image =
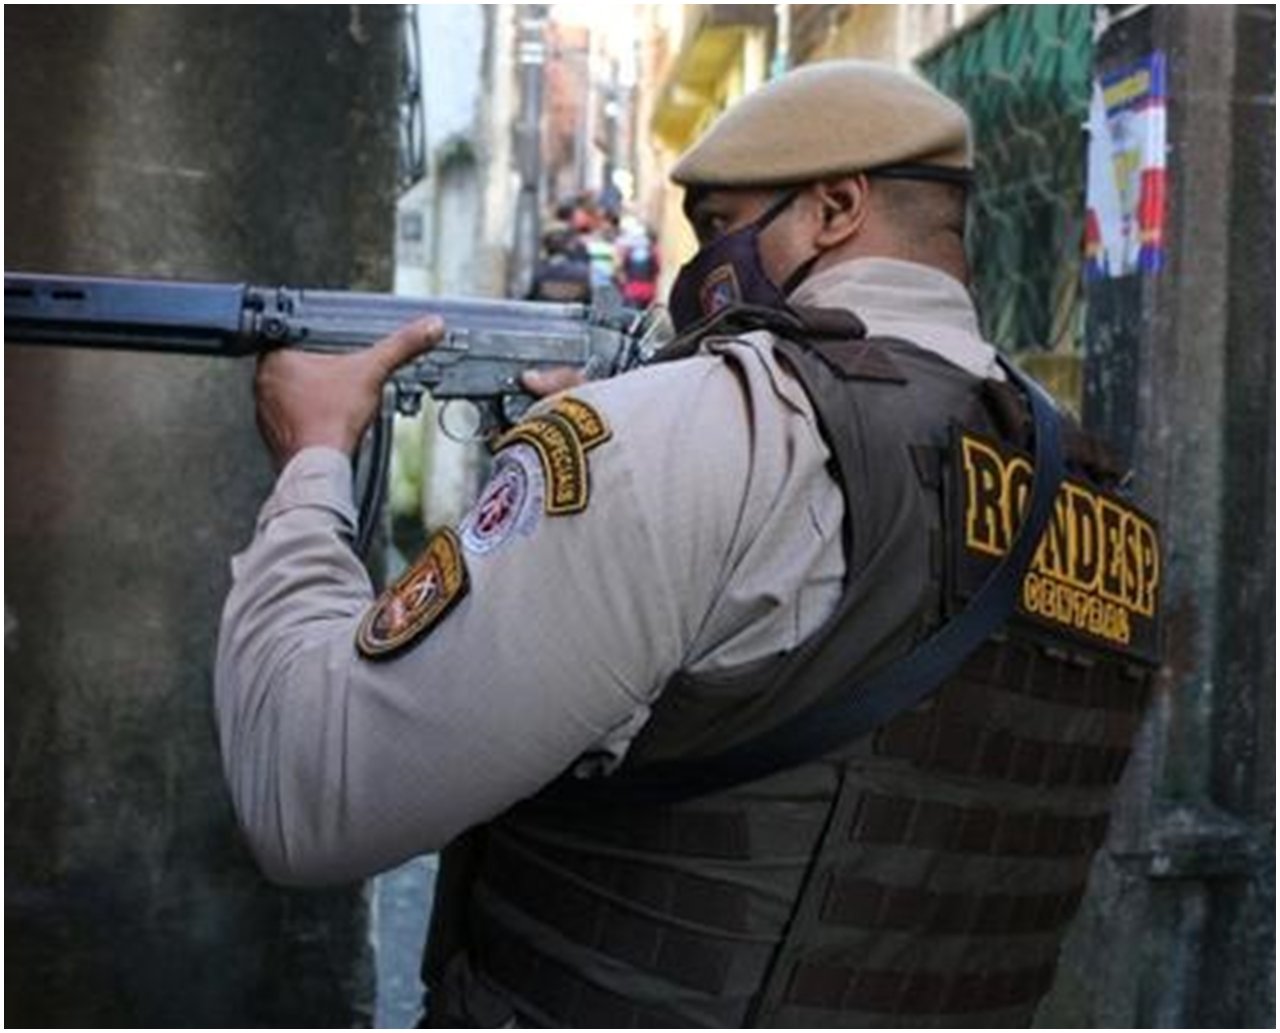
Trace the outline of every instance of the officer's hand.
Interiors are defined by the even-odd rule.
[[[588,379],[578,367],[558,367],[545,370],[528,370],[521,374],[521,383],[530,393],[538,397],[545,397],[581,385]]]
[[[352,455],[367,425],[379,407],[382,385],[396,368],[434,346],[443,336],[444,326],[439,317],[427,316],[405,326],[365,350],[341,355],[321,355],[283,348],[264,355],[259,360],[255,385],[258,427],[279,468],[284,466],[297,452],[312,446],[328,446]]]

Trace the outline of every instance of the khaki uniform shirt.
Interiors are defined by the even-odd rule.
[[[803,389],[775,360],[766,333],[711,343],[702,354],[572,390],[604,416],[613,437],[589,452],[590,496],[586,510],[572,515],[546,515],[535,492],[513,530],[495,543],[461,535],[471,588],[453,609],[412,646],[386,660],[367,660],[355,650],[356,630],[375,597],[367,573],[349,546],[355,522],[349,460],[334,450],[307,449],[290,461],[262,510],[253,541],[232,563],[233,585],[224,610],[217,660],[216,697],[224,764],[238,814],[265,872],[282,881],[310,884],[363,877],[435,848],[533,793],[583,757],[619,758],[644,723],[654,700],[676,671],[728,669],[799,645],[833,612],[843,590],[842,493],[827,471],[828,454]],[[907,338],[980,376],[999,376],[992,348],[982,341],[963,285],[938,271],[899,261],[863,258],[814,274],[792,297],[798,303],[852,308],[875,333]],[[529,445],[503,450],[536,481],[541,471]]]

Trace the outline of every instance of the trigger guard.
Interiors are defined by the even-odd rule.
[[[522,419],[537,399],[527,394],[509,394],[480,401],[472,399],[453,398],[441,403],[437,413],[437,424],[444,435],[455,442],[466,443],[489,440],[496,434],[506,431]],[[448,417],[451,407],[459,404],[464,405],[475,413],[474,422],[461,429],[450,425]]]
[[[450,440],[460,444],[467,444],[486,440],[492,430],[486,425],[492,422],[492,418],[486,419],[486,413],[483,406],[457,398],[442,402],[438,407],[436,421],[441,433]],[[475,412],[474,429],[466,428],[459,430],[449,425],[448,415],[457,405],[463,405]]]
[[[504,424],[503,430],[521,421],[536,401],[532,396],[525,394],[513,394],[503,396],[500,401],[501,409],[501,416]]]

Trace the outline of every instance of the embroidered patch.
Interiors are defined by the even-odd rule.
[[[370,659],[386,658],[426,634],[467,592],[469,583],[457,536],[451,529],[445,528],[433,535],[416,563],[381,594],[363,620],[357,633],[356,644],[361,654]]]
[[[598,411],[588,403],[572,396],[563,396],[553,403],[553,411],[568,420],[574,428],[585,451],[589,451],[610,439],[613,434],[607,423]]]
[[[530,535],[540,521],[544,504],[545,483],[538,455],[530,446],[518,443],[503,451],[496,457],[491,477],[476,503],[460,525],[459,532],[463,549],[469,553],[481,555],[491,552],[516,534]]]
[[[699,298],[703,314],[709,316],[739,301],[742,295],[733,265],[727,262],[713,270],[706,279],[701,289]]]
[[[1160,538],[1154,521],[1127,501],[1071,476],[1060,487],[1049,522],[1022,583],[1017,605],[1021,614],[1056,631],[1142,659],[1153,660],[1158,656],[1159,590],[1163,574]],[[956,511],[963,521],[955,563],[955,584],[964,596],[977,590],[996,561],[1010,549],[1029,497],[1034,470],[1029,458],[1000,442],[966,431],[958,433],[956,445],[958,504]]]
[[[589,478],[584,446],[573,423],[562,415],[553,412],[526,420],[510,430],[495,445],[496,452],[519,442],[530,444],[538,454],[546,482],[545,512],[550,515],[565,515],[581,512],[586,509],[589,499]]]

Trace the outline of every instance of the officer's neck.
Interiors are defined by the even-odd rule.
[[[939,270],[968,287],[970,274],[962,235],[947,228],[940,228],[934,232],[904,233],[887,220],[873,215],[862,224],[857,233],[823,253],[813,267],[815,272],[859,258],[884,258],[910,262]]]

